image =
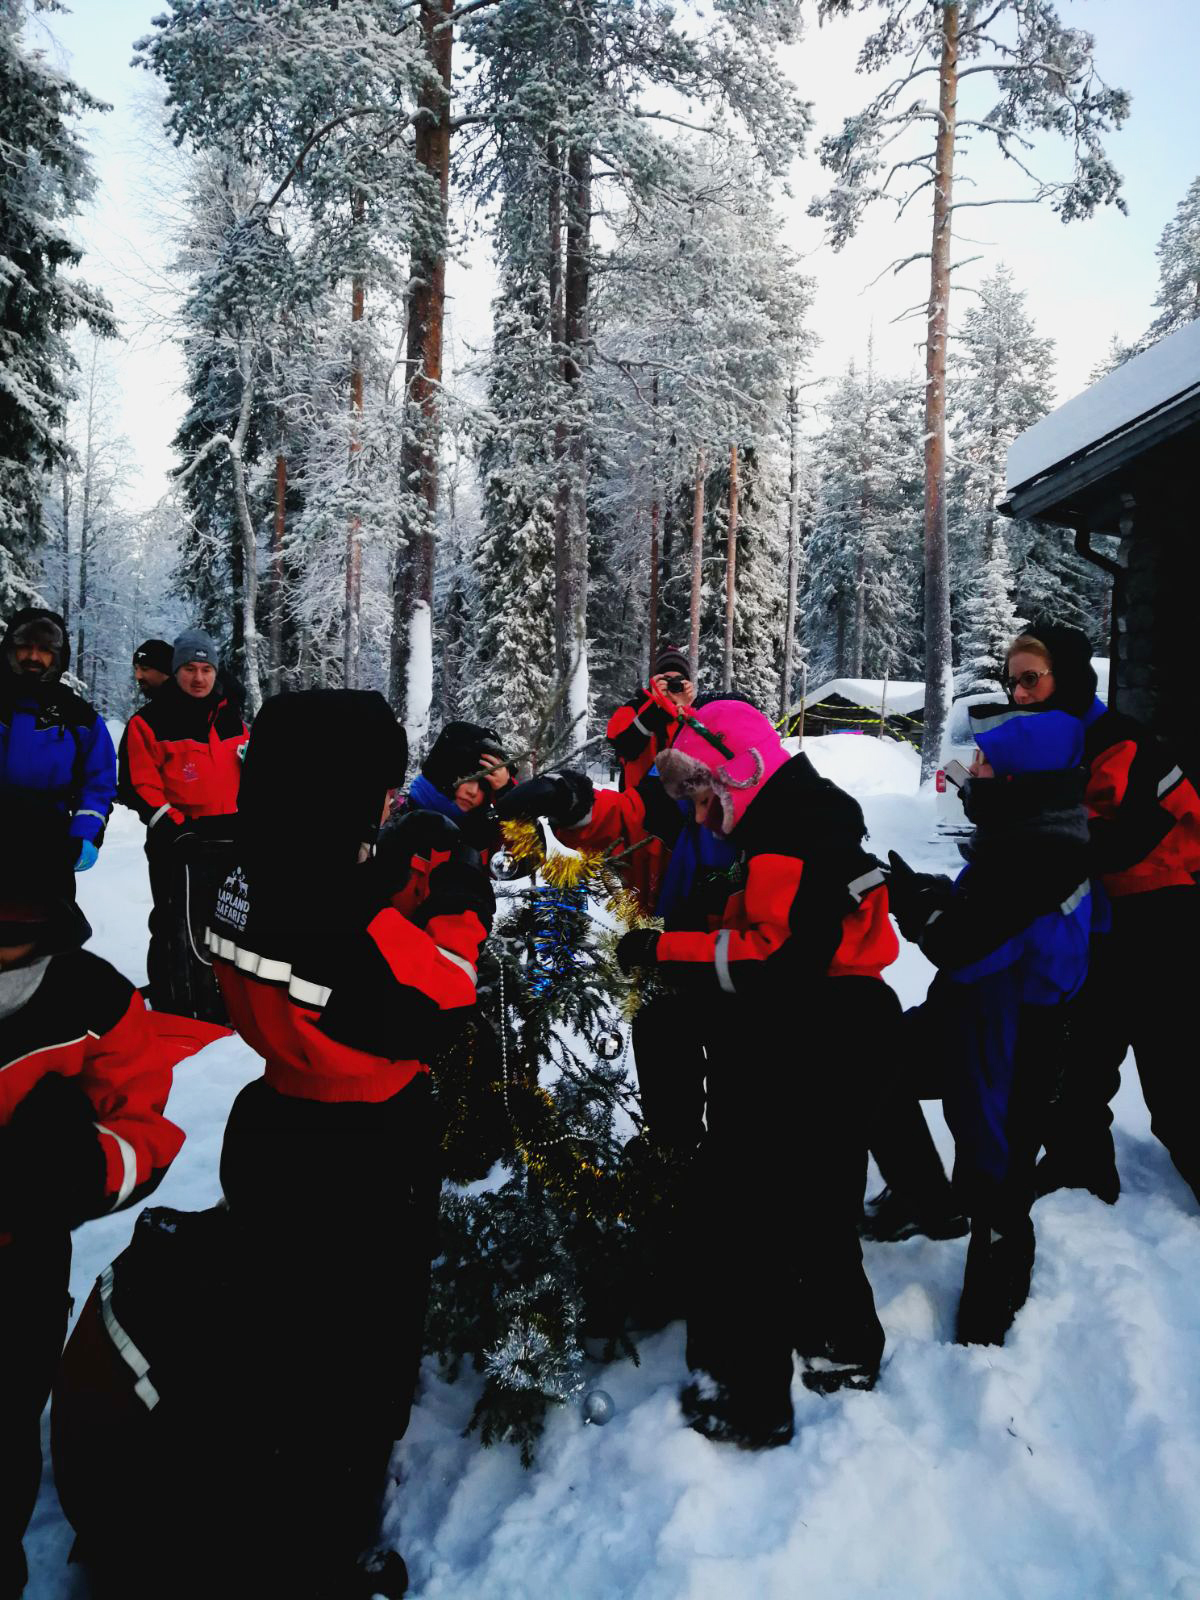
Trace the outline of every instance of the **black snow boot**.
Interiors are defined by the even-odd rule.
[[[960,1238],[969,1232],[970,1220],[954,1206],[949,1187],[943,1200],[927,1202],[886,1187],[865,1204],[858,1228],[860,1236],[874,1242],[899,1242],[918,1235],[937,1240]]]
[[[1008,1224],[1002,1232],[985,1219],[977,1219],[973,1224],[957,1318],[956,1341],[961,1344],[1002,1345],[1015,1317],[1028,1298],[1035,1251],[1034,1228],[1026,1216]]]
[[[827,1277],[802,1280],[795,1324],[795,1348],[802,1362],[801,1380],[807,1389],[828,1395],[842,1388],[872,1389],[879,1373],[886,1337],[876,1314],[871,1288],[860,1263],[853,1268]]]
[[[688,1427],[714,1442],[730,1443],[747,1450],[770,1449],[788,1444],[794,1436],[794,1418],[789,1396],[773,1401],[762,1395],[739,1394],[703,1372],[697,1372],[692,1380],[680,1393],[680,1404]]]
[[[1041,1197],[1063,1189],[1085,1189],[1110,1206],[1120,1197],[1120,1182],[1111,1133],[1107,1132],[1093,1149],[1075,1149],[1048,1153],[1037,1163],[1034,1178],[1036,1196]]]

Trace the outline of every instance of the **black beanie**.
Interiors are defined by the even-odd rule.
[[[144,641],[133,653],[133,663],[144,668],[158,671],[170,677],[172,671],[173,646],[168,641],[152,638]]]
[[[677,647],[669,646],[660,650],[654,662],[653,676],[677,674],[690,681],[691,675],[690,663],[684,652]]]
[[[442,793],[452,799],[457,784],[479,772],[482,766],[481,758],[485,753],[504,760],[505,753],[494,730],[467,722],[451,722],[444,726],[422,764],[422,774]]]
[[[1025,636],[1038,640],[1048,651],[1055,681],[1054,695],[1044,704],[1081,718],[1091,706],[1096,696],[1097,680],[1095,671],[1091,664],[1092,646],[1086,635],[1080,630],[1064,625],[1048,623],[1034,623],[1025,632]]]

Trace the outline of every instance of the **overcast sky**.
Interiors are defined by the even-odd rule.
[[[1193,0],[1060,0],[1064,20],[1094,32],[1101,74],[1132,93],[1133,115],[1107,147],[1123,177],[1128,217],[1109,207],[1090,221],[1064,226],[1047,207],[1016,205],[959,212],[955,257],[981,256],[955,279],[967,288],[1000,259],[1013,268],[1040,329],[1057,340],[1057,386],[1060,400],[1082,389],[1114,332],[1130,340],[1150,321],[1157,279],[1154,244],[1200,166],[1200,2]],[[130,66],[132,40],[149,31],[156,0],[74,0],[72,14],[49,19],[73,77],[114,108],[86,124],[101,192],[81,227],[87,276],[105,289],[125,321],[127,338],[119,356],[124,428],[134,445],[143,476],[136,497],[144,505],[158,498],[171,457],[169,442],[181,411],[179,359],[144,313],[163,267],[162,168],[136,112],[151,80]],[[811,324],[821,339],[812,374],[831,376],[862,355],[873,332],[877,365],[902,372],[920,363],[921,322],[893,320],[927,297],[927,265],[921,262],[867,287],[888,261],[928,248],[929,210],[915,204],[901,226],[880,208],[849,248],[836,256],[822,243],[821,225],[804,214],[808,200],[827,180],[814,156],[796,166],[779,202],[791,242],[817,284]],[[869,16],[811,28],[786,61],[799,97],[813,102],[817,139],[863,103],[870,92],[854,65]],[[486,339],[491,276],[485,265],[467,263],[450,274],[450,351]],[[967,153],[959,170],[976,181],[970,198],[1020,194],[1002,163],[981,148]],[[1066,151],[1048,141],[1038,165],[1062,175]],[[960,293],[951,314],[961,315],[969,300]]]

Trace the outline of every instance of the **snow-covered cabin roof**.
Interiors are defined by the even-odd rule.
[[[1014,515],[1038,514],[1041,500],[1059,499],[1119,470],[1124,463],[1200,422],[1200,322],[1196,320],[1113,371],[1017,437],[1007,455],[1007,484]],[[1036,486],[1044,481],[1049,493],[1039,493]]]
[[[807,693],[805,700],[806,707],[812,707],[836,695],[852,705],[878,710],[885,707],[887,714],[906,715],[924,709],[925,684],[898,680],[881,681],[850,678],[836,678]]]

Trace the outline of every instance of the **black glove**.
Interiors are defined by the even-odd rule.
[[[434,917],[474,911],[486,928],[490,930],[495,911],[495,900],[490,877],[478,862],[473,865],[462,859],[452,859],[435,867],[429,875],[429,894],[412,915],[411,921],[423,927]]]
[[[38,1228],[71,1228],[103,1211],[107,1169],[93,1105],[77,1080],[50,1072],[41,1078],[17,1106],[7,1127],[0,1129],[0,1231],[17,1233]]]
[[[462,814],[455,822],[462,837],[473,850],[479,853],[492,852],[501,847],[500,818],[494,806],[486,801],[470,811]]]
[[[617,943],[615,953],[617,962],[623,974],[630,976],[635,969],[654,967],[657,963],[657,949],[660,933],[653,929],[637,929],[625,933]]]
[[[888,896],[890,910],[895,917],[901,933],[910,942],[919,943],[933,913],[945,904],[953,887],[945,876],[916,872],[896,852],[889,852]]]
[[[585,775],[566,768],[541,774],[503,794],[496,801],[495,812],[502,819],[534,819],[545,816],[552,824],[564,827],[578,826],[591,810],[594,802],[594,789],[590,779]]]

